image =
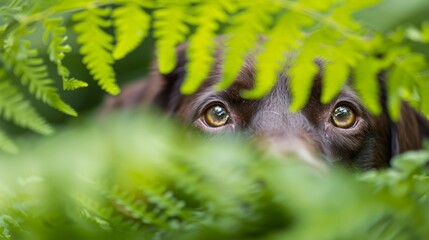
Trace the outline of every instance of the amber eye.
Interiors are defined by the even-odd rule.
[[[227,124],[230,117],[228,111],[223,106],[219,105],[214,105],[209,108],[206,111],[204,115],[204,119],[207,125],[211,127],[219,127],[223,126]]]
[[[333,121],[334,125],[340,128],[349,128],[353,126],[355,124],[356,120],[356,116],[354,111],[349,106],[345,105],[341,105],[336,107],[331,116]]]

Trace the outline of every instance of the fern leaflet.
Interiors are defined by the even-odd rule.
[[[327,30],[326,34],[330,39],[333,35],[335,37],[331,40],[332,44],[327,47],[323,56],[326,65],[323,77],[322,85],[321,102],[326,104],[330,102],[334,97],[338,95],[350,77],[351,69],[358,64],[359,61],[363,59],[363,49],[358,47],[360,46],[359,42],[346,38],[343,39],[339,36],[335,36],[335,32]]]
[[[116,83],[115,74],[112,64],[113,64],[114,60],[110,52],[113,48],[112,44],[113,40],[112,36],[105,32],[102,28],[106,28],[111,26],[111,22],[103,18],[110,15],[111,10],[108,8],[91,8],[75,13],[72,17],[76,23],[73,29],[78,35],[77,42],[81,44],[80,53],[84,56],[83,60],[91,74],[100,86],[107,92],[113,95],[119,94],[120,90]]]
[[[229,34],[226,38],[225,42],[224,65],[224,72],[221,81],[216,86],[216,90],[222,90],[228,88],[233,82],[240,71],[246,57],[255,46],[259,40],[259,35],[265,33],[269,25],[271,24],[273,15],[281,9],[273,4],[263,4],[264,1],[257,0],[255,1],[243,2],[244,6],[244,10],[235,16],[232,20],[232,25],[229,30]]]
[[[6,119],[13,122],[19,126],[27,128],[42,134],[49,134],[53,132],[53,130],[45,121],[35,110],[19,91],[16,87],[12,85],[10,81],[8,80],[4,71],[0,70],[0,115]]]
[[[388,84],[388,106],[390,117],[395,120],[399,120],[400,116],[401,99],[404,99],[417,109],[419,109],[418,103],[423,94],[418,94],[416,88],[420,83],[425,84],[425,82],[421,76],[413,74],[411,73],[418,73],[424,71],[426,66],[426,63],[423,55],[417,54],[409,54],[408,56],[401,58],[395,59],[395,63],[389,75]]]
[[[420,91],[421,101],[419,108],[425,116],[427,118],[429,118],[429,94],[425,93],[427,94],[424,93],[425,89],[429,89],[429,75],[427,74],[426,74],[417,79],[419,80],[418,83],[417,82]]]
[[[70,72],[69,72],[68,68],[63,65],[62,61],[66,53],[71,52],[71,47],[65,43],[67,39],[66,32],[66,27],[62,26],[63,22],[62,18],[55,18],[51,19],[46,19],[43,23],[46,30],[45,31],[43,39],[45,44],[48,44],[48,49],[49,57],[52,62],[56,64],[57,70],[58,75],[62,78],[63,82],[63,90],[73,90],[84,87],[88,87],[87,83],[73,78],[69,79]]]
[[[158,59],[159,69],[160,72],[165,74],[171,72],[176,65],[176,53],[175,46],[184,41],[187,33],[189,32],[189,28],[186,23],[188,20],[188,15],[187,11],[189,7],[186,1],[182,3],[175,3],[172,1],[166,1],[165,5],[154,12],[154,16],[155,20],[154,25],[154,36],[156,39],[156,51]]]
[[[12,141],[10,139],[2,129],[0,127],[0,149],[6,152],[13,153],[18,153],[19,151],[19,150],[16,144]]]
[[[208,75],[213,66],[214,61],[214,57],[213,55],[217,45],[215,38],[216,36],[216,32],[219,28],[220,24],[228,20],[228,12],[232,12],[237,8],[231,0],[207,0],[196,7],[198,27],[196,31],[190,39],[187,54],[189,61],[186,78],[181,87],[181,92],[185,94],[190,94],[196,91]]]
[[[321,46],[318,40],[323,38],[323,31],[317,31],[305,40],[304,44],[301,51],[299,52],[297,57],[293,61],[292,65],[288,71],[290,78],[290,85],[291,89],[292,101],[290,108],[291,111],[297,111],[304,107],[310,95],[310,93],[313,83],[315,77],[319,70],[319,68],[316,63],[314,57],[321,54]]]
[[[368,56],[359,63],[354,71],[354,85],[362,101],[365,105],[372,113],[377,114],[381,114],[381,107],[379,103],[379,91],[377,77],[380,72],[383,68],[381,62],[372,56]]]
[[[290,12],[283,15],[277,20],[276,24],[268,34],[267,39],[263,46],[263,50],[256,57],[256,77],[255,86],[253,90],[243,92],[242,95],[246,98],[259,98],[269,92],[276,82],[278,75],[284,68],[289,58],[288,53],[290,53],[301,44],[300,40],[304,38],[304,35],[299,27],[308,25],[313,23],[312,19],[300,14],[294,12]],[[286,32],[288,36],[284,36]]]
[[[29,88],[29,92],[39,99],[56,109],[72,116],[77,116],[76,111],[62,100],[56,87],[52,86],[53,81],[48,76],[47,66],[45,64],[42,58],[38,57],[38,50],[30,48],[30,41],[22,39],[23,35],[21,31],[16,31],[8,40],[11,45],[6,51],[4,59],[11,66],[13,66],[14,73],[21,79],[21,83]]]
[[[119,7],[114,10],[112,15],[114,19],[115,31],[117,42],[116,46],[113,50],[113,55],[114,59],[120,59],[124,57],[133,50],[141,43],[148,33],[149,30],[151,17],[136,3],[130,2]]]

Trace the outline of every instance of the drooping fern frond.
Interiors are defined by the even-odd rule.
[[[211,70],[215,59],[214,53],[218,45],[216,41],[216,33],[220,26],[220,24],[228,20],[228,14],[236,10],[235,2],[228,0],[209,0],[203,2],[195,8],[196,14],[197,30],[192,36],[189,41],[189,47],[187,53],[187,57],[189,61],[186,78],[181,88],[181,92],[187,94],[195,92],[205,79]]]
[[[10,139],[3,130],[3,129],[0,128],[0,149],[10,153],[18,153],[19,151],[19,150],[16,144]]]
[[[9,120],[15,123],[20,126],[30,129],[39,133],[46,134],[50,134],[53,130],[45,121],[34,109],[31,105],[29,101],[24,98],[24,97],[15,86],[13,86],[11,82],[7,77],[5,72],[0,70],[0,114],[4,119]]]
[[[355,82],[355,86],[362,100],[366,105],[370,111],[376,114],[381,114],[381,107],[379,103],[378,98],[380,95],[378,84],[377,77],[382,69],[383,66],[373,57],[371,56],[366,58],[357,65],[355,71],[355,76],[356,80]]]
[[[111,21],[103,19],[111,14],[111,9],[107,8],[89,8],[82,11],[75,13],[72,18],[76,23],[73,29],[78,35],[77,42],[81,45],[80,52],[83,56],[83,60],[91,74],[100,86],[107,92],[114,95],[119,93],[120,89],[116,84],[115,73],[112,65],[114,61],[111,52],[113,49],[113,37],[104,31],[103,28],[111,27]]]
[[[243,97],[250,98],[259,98],[269,92],[276,82],[279,74],[285,69],[287,61],[292,57],[287,55],[302,44],[301,41],[304,37],[303,33],[300,28],[307,25],[312,24],[313,20],[308,18],[308,17],[292,12],[281,15],[274,26],[267,35],[267,39],[263,46],[263,50],[256,57],[256,76],[254,89],[243,92]],[[286,31],[288,36],[284,36]]]
[[[113,51],[113,57],[116,59],[120,59],[125,57],[129,53],[137,47],[144,39],[147,35],[150,27],[150,23],[151,17],[148,13],[146,13],[138,3],[138,1],[134,2],[124,1],[124,4],[114,10],[112,15],[114,19],[115,32],[117,43]],[[146,4],[152,5],[148,0]]]
[[[363,49],[356,51],[359,42],[353,41],[348,38],[344,38],[338,41],[337,39],[338,44],[332,45],[328,47],[323,56],[324,62],[327,66],[324,71],[322,85],[321,102],[327,104],[338,95],[344,86],[350,78],[350,75],[352,71],[352,66],[356,66],[357,62],[361,60],[364,56],[362,55]],[[335,32],[329,30],[327,33],[329,37],[336,36]]]
[[[37,50],[30,47],[31,42],[22,38],[25,36],[23,29],[19,29],[7,39],[9,45],[5,52],[4,59],[8,65],[12,67],[14,74],[20,78],[22,84],[28,88],[30,93],[50,106],[72,116],[77,116],[76,111],[62,100],[58,92],[57,88],[53,86],[53,80],[49,78],[47,68],[42,58],[40,58]]]
[[[54,18],[50,19],[43,20],[45,31],[43,39],[45,44],[48,44],[49,59],[56,64],[57,70],[58,75],[62,78],[64,90],[73,90],[89,86],[86,82],[81,81],[74,78],[69,78],[70,72],[67,67],[63,65],[62,61],[65,56],[65,54],[71,52],[71,47],[65,43],[67,40],[66,32],[66,28],[63,26],[63,22],[62,18]]]
[[[242,10],[231,20],[231,24],[227,33],[225,41],[224,58],[224,66],[222,80],[217,84],[216,89],[220,90],[228,88],[233,82],[240,71],[245,61],[245,59],[253,49],[255,49],[260,39],[260,34],[265,34],[269,26],[273,20],[273,15],[282,9],[273,4],[264,4],[263,1],[248,1],[244,2],[240,2]]]
[[[293,61],[292,65],[288,71],[288,75],[290,75],[290,79],[291,93],[293,100],[290,109],[296,111],[304,107],[309,97],[313,82],[319,70],[319,68],[312,56],[316,53],[320,52],[321,46],[317,39],[320,39],[320,35],[324,35],[322,31],[319,31],[312,34],[305,40],[302,49],[298,52],[296,57]]]
[[[156,50],[158,61],[159,71],[165,74],[171,72],[176,65],[176,53],[175,46],[184,41],[189,31],[189,26],[186,24],[189,19],[188,11],[189,9],[189,3],[187,0],[178,2],[172,1],[160,1],[161,4],[159,9],[155,10],[154,15],[154,36],[156,39]]]

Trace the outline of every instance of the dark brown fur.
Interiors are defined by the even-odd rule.
[[[331,162],[340,162],[355,168],[362,169],[380,168],[388,166],[391,157],[405,151],[421,148],[421,143],[424,138],[429,136],[429,122],[405,103],[402,108],[401,120],[397,123],[393,123],[385,112],[378,116],[371,115],[362,104],[354,91],[349,87],[345,87],[339,95],[329,104],[320,104],[321,85],[323,80],[322,69],[316,78],[309,101],[303,109],[296,113],[292,113],[288,110],[290,105],[290,92],[287,74],[280,74],[276,85],[268,95],[258,100],[250,100],[242,99],[239,94],[242,89],[251,89],[254,82],[254,66],[253,59],[249,58],[235,82],[227,91],[215,92],[212,86],[218,82],[221,76],[221,61],[218,57],[210,75],[195,94],[187,96],[181,95],[179,89],[185,75],[185,45],[178,47],[178,63],[176,69],[168,75],[162,75],[155,69],[148,79],[136,82],[125,88],[120,96],[108,99],[106,103],[106,109],[150,103],[158,106],[168,113],[175,115],[186,122],[191,123],[204,131],[211,132],[239,131],[253,137],[261,145],[275,146],[276,149],[285,149],[284,152],[295,151],[299,148],[307,148],[313,154],[325,157]],[[208,105],[213,102],[221,102],[227,107],[232,119],[231,124],[218,128],[209,128],[202,120],[201,116]],[[357,116],[357,122],[354,127],[343,129],[333,126],[330,114],[338,103],[346,103],[353,107]],[[381,101],[385,106],[385,96],[381,96]]]

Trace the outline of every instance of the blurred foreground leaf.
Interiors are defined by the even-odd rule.
[[[350,174],[342,169],[336,168],[323,172],[295,159],[277,159],[255,150],[236,137],[222,136],[212,139],[179,127],[155,114],[147,113],[143,116],[135,113],[126,112],[118,115],[103,116],[103,120],[94,120],[81,126],[68,129],[48,139],[33,138],[21,139],[22,153],[16,156],[0,155],[0,236],[6,239],[252,239],[425,239],[429,238],[428,170],[424,167],[429,157],[428,150],[410,153],[399,157],[393,164],[394,168],[376,172]]]

